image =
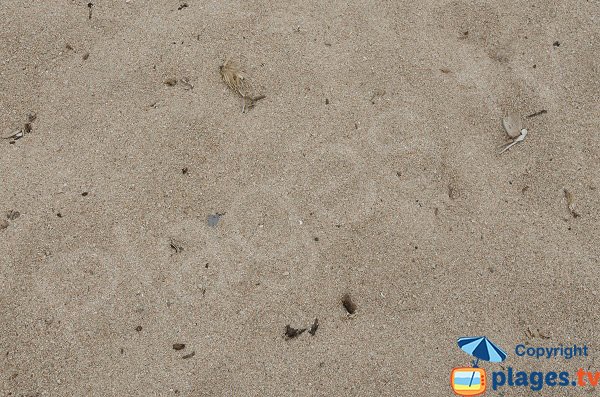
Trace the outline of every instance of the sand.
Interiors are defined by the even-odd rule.
[[[507,364],[526,370],[597,368],[599,287],[600,89],[600,4],[596,1],[554,1],[278,2],[186,1],[94,0],[90,11],[86,1],[1,1],[0,8],[0,130],[4,136],[24,128],[29,112],[36,113],[31,132],[16,141],[0,139],[0,236],[0,396],[448,396],[450,370],[471,361],[456,345],[457,337],[485,335],[509,352]],[[516,359],[513,346],[526,341],[533,345],[588,344],[592,357],[580,361]],[[220,80],[219,67],[227,57],[239,63],[256,93],[267,96],[244,114],[241,99]],[[522,115],[528,138],[500,156],[498,148],[509,141],[500,122],[511,111]],[[320,325],[313,336],[307,331],[292,339],[284,338],[286,327],[309,328],[317,317]],[[357,308],[350,318],[341,301],[347,293]],[[532,395],[528,388],[505,388],[506,395]],[[564,388],[546,389],[544,395],[564,395]],[[481,365],[492,372],[499,364]]]

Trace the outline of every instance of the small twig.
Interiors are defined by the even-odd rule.
[[[255,105],[257,101],[258,101],[263,99],[267,97],[264,95],[260,95],[253,97],[247,96],[243,96],[243,102],[242,113],[244,113],[248,110],[252,109]]]
[[[499,153],[501,154],[508,150],[513,146],[518,143],[524,140],[527,135],[527,131],[528,132],[526,129],[522,129],[520,135],[510,143],[506,145],[502,151]]]
[[[192,351],[192,352],[186,355],[182,356],[182,359],[188,359],[194,357],[195,353],[195,351]]]
[[[315,318],[315,319],[308,332],[313,336],[316,334],[318,327],[319,327],[318,318]]]
[[[548,113],[546,112],[548,111],[544,109],[534,113],[527,116],[526,117],[526,118],[530,118],[534,117],[544,114]]]

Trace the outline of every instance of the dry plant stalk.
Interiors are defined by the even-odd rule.
[[[246,75],[239,67],[236,63],[228,59],[226,59],[224,63],[220,67],[220,72],[223,82],[234,92],[241,96],[243,100],[242,112],[251,109],[256,103],[258,101],[265,98],[265,95],[259,95],[255,96],[251,95],[251,89],[246,79]]]

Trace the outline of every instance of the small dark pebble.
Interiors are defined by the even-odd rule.
[[[290,326],[291,325],[286,325],[285,335],[286,339],[290,339],[295,338],[302,334],[305,330],[306,332],[306,328],[300,329],[296,329]]]
[[[124,352],[124,348],[120,348],[120,353],[123,354]]]
[[[169,78],[165,80],[164,83],[165,84],[169,86],[175,86],[177,82],[177,79],[173,78]]]
[[[186,355],[182,356],[182,359],[188,359],[194,356],[195,355],[195,351],[192,351],[192,352]]]
[[[87,52],[83,54],[82,57],[83,60],[87,60],[89,58],[90,54],[91,53]]]
[[[328,98],[325,99],[325,104],[328,105],[330,103]]]
[[[84,197],[88,196],[89,193],[88,192],[84,192],[80,194]]]
[[[182,3],[178,8],[178,10],[181,10],[188,7],[188,4],[186,3]]]
[[[56,217],[62,218],[63,217],[62,213],[58,212],[56,215],[58,216]]]
[[[181,343],[176,343],[174,344],[173,345],[173,349],[179,351],[179,350],[183,350],[184,349],[186,345]]]
[[[313,336],[315,335],[317,330],[319,326],[318,322],[318,318],[315,318],[315,319],[308,332]]]
[[[318,242],[319,241],[319,237],[314,237],[314,241]]]
[[[184,175],[188,173],[188,169],[189,168],[186,167],[182,168],[182,174],[184,174]]]
[[[134,329],[138,332],[141,332],[142,330],[142,326],[138,326]]]
[[[554,47],[558,47],[560,46],[560,42],[559,41],[555,41],[553,44]]]
[[[349,314],[353,314],[355,313],[357,309],[356,305],[353,301],[349,294],[345,294],[342,298],[342,302],[343,306]]]

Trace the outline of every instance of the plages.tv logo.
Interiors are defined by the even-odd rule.
[[[458,339],[458,345],[463,351],[476,358],[472,363],[472,367],[464,367],[454,368],[451,373],[450,380],[451,387],[455,394],[462,396],[475,396],[483,394],[487,388],[495,391],[505,387],[527,388],[535,392],[539,392],[548,388],[567,388],[600,387],[600,371],[590,371],[590,365],[586,371],[579,366],[572,370],[553,370],[547,371],[531,370],[527,371],[516,369],[511,366],[506,368],[502,367],[487,374],[485,370],[477,366],[480,360],[498,363],[504,361],[508,355],[504,351],[493,343],[485,335],[480,337],[467,337]],[[515,346],[513,359],[522,360],[563,360],[567,362],[574,358],[583,359],[589,356],[589,350],[587,344],[581,344],[550,346],[530,346],[526,343],[521,343]]]
[[[507,356],[505,352],[493,343],[485,336],[479,337],[464,337],[458,339],[458,346],[466,353],[476,358],[472,363],[472,367],[457,367],[452,370],[450,378],[450,384],[454,393],[460,396],[476,396],[484,393],[488,382],[485,370],[478,367],[479,360],[494,362],[501,362],[505,360]]]

